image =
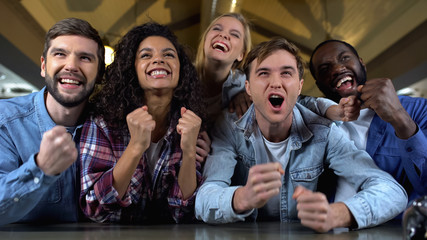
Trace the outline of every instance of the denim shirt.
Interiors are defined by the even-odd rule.
[[[64,172],[56,176],[48,176],[36,165],[35,156],[39,151],[41,141],[44,133],[56,125],[48,114],[45,104],[44,97],[45,87],[39,92],[6,100],[0,100],[0,173],[0,224],[6,224],[14,222],[72,222],[78,219],[78,192],[79,181],[76,177],[77,172],[77,161]],[[74,139],[78,142],[79,138],[76,133],[78,126],[72,134]]]
[[[378,168],[366,152],[356,148],[331,121],[318,116],[301,105],[297,103],[293,110],[293,119],[286,153],[289,157],[289,161],[286,167],[280,192],[280,221],[287,222],[298,220],[296,206],[296,202],[292,197],[296,186],[301,185],[310,190],[316,191],[320,174],[328,167],[332,169],[336,175],[344,177],[354,186],[361,190],[356,195],[344,202],[356,220],[358,229],[377,225],[391,219],[405,209],[407,198],[406,192],[390,175]],[[249,168],[267,158],[263,145],[259,144],[261,136],[256,134],[258,127],[255,117],[255,112],[253,104],[242,118],[235,123],[236,116],[225,111],[218,120],[212,135],[212,150],[206,161],[204,172],[205,181],[197,193],[195,210],[197,218],[209,223],[221,223],[242,221],[246,218],[256,220],[258,211],[254,210],[241,214],[236,214],[232,207],[232,200],[235,190],[246,183],[248,176]]]

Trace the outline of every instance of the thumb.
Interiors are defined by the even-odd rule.
[[[183,116],[183,114],[188,110],[184,107],[181,107],[181,116]]]
[[[295,188],[294,193],[292,196],[293,199],[296,199],[303,194],[307,192],[309,192],[311,191],[302,186],[299,185]]]

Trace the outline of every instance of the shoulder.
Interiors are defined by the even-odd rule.
[[[299,116],[304,122],[307,125],[320,125],[328,127],[330,127],[332,123],[332,121],[317,114],[312,111],[301,104],[297,102],[295,105],[294,110],[295,117]]]
[[[14,119],[25,117],[31,114],[35,111],[35,105],[34,100],[38,93],[31,93],[31,94],[23,96],[7,99],[0,100],[0,110],[1,108],[0,117],[0,123],[3,124],[4,122],[11,121]]]

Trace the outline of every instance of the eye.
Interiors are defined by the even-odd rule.
[[[281,73],[283,74],[281,75],[286,76],[292,76],[292,72],[288,71],[285,71]]]
[[[55,52],[54,51],[53,56],[64,56],[66,55],[62,52]]]
[[[220,27],[216,26],[214,26],[214,28],[213,26],[211,30],[215,31],[219,31],[222,29]]]
[[[267,76],[268,74],[268,72],[264,71],[262,71],[258,73],[258,76]]]
[[[91,62],[92,60],[92,58],[88,56],[81,56],[81,59],[85,61]]]
[[[341,62],[348,62],[346,61],[350,60],[350,56],[346,55],[343,55],[341,58]]]
[[[140,58],[145,59],[150,58],[151,55],[148,53],[142,53],[140,56]]]
[[[236,33],[237,32],[234,32],[230,33],[230,35],[236,38],[240,39],[240,34]]]
[[[170,53],[165,53],[164,57],[165,56],[166,57],[175,58],[175,54],[173,53],[168,52]]]

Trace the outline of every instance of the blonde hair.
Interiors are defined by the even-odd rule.
[[[195,63],[195,67],[201,80],[204,74],[205,55],[204,48],[204,44],[206,40],[206,36],[209,31],[217,20],[224,17],[232,17],[238,20],[242,24],[244,28],[243,51],[243,57],[242,61],[235,61],[232,66],[232,69],[238,69],[242,70],[244,60],[247,55],[251,49],[252,42],[251,41],[250,28],[250,24],[242,14],[238,13],[226,13],[221,15],[214,19],[206,29],[201,37],[201,39],[198,46],[196,58]]]

